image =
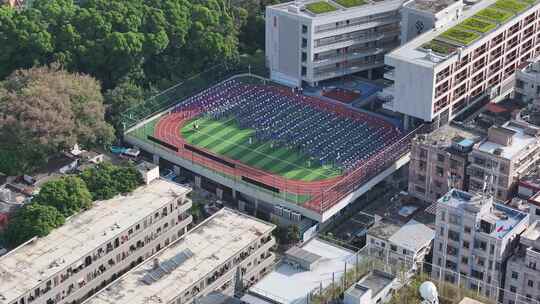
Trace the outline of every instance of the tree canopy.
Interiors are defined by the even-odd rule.
[[[43,237],[49,234],[51,230],[62,225],[65,220],[64,216],[57,210],[54,207],[37,204],[32,203],[21,208],[10,221],[9,225],[4,233],[4,238],[7,244],[11,247],[15,247],[35,236]]]
[[[33,198],[33,202],[39,204],[51,206],[57,209],[63,216],[68,217],[82,210],[88,209],[92,203],[92,197],[85,183],[81,178],[74,176],[68,176],[45,183],[41,188],[39,193]]]
[[[8,174],[21,174],[36,167],[46,161],[47,156],[72,146],[77,143],[89,147],[110,142],[113,137],[113,128],[105,122],[103,100],[99,83],[91,77],[80,74],[71,74],[56,67],[40,67],[26,70],[17,70],[0,83],[0,143],[0,170]]]
[[[5,77],[20,68],[28,68],[36,64],[47,64],[58,62],[71,71],[87,73],[100,80],[106,89],[114,88],[122,78],[131,75],[143,75],[143,82],[174,82],[218,62],[234,59],[238,54],[237,30],[234,13],[227,0],[88,0],[75,4],[73,0],[35,0],[30,8],[23,10],[16,10],[6,7],[0,9],[0,77]]]
[[[131,192],[132,191],[142,184],[142,176],[134,166],[116,166],[109,163],[102,163],[95,167],[85,170],[81,175],[81,177],[85,182],[94,200],[100,200],[109,199],[118,194]]]

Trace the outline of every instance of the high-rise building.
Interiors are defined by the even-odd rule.
[[[437,125],[443,125],[467,109],[476,105],[481,105],[485,102],[501,100],[513,92],[515,71],[523,64],[540,53],[538,42],[538,21],[540,5],[540,1],[504,0],[483,0],[465,10],[454,20],[421,35],[386,55],[385,63],[394,69],[388,79],[394,83],[381,93],[380,97],[386,101],[382,107],[403,114],[407,125],[414,122],[433,122]]]
[[[157,179],[125,196],[118,196],[110,200],[94,202],[93,207],[69,218],[64,225],[54,230],[45,237],[32,239],[0,258],[0,304],[51,304],[78,303],[128,270],[184,235],[193,218],[188,214],[192,204],[186,196],[191,190],[163,179]]]
[[[173,304],[196,303],[199,299],[217,291],[225,295],[233,295],[235,290],[256,282],[261,276],[270,271],[274,262],[274,255],[269,251],[276,243],[271,233],[276,226],[230,209],[224,208],[219,211],[162,251],[155,255],[139,266],[132,270],[87,301],[86,304]]]
[[[363,1],[354,6],[346,7],[347,2],[339,0],[331,1],[321,0],[319,1],[296,1],[266,7],[266,56],[272,80],[293,86],[299,86],[304,82],[314,85],[321,81],[364,71],[371,73],[372,69],[384,67],[384,54],[400,45],[400,19],[399,10],[404,0]]]
[[[488,298],[497,299],[501,288],[504,276],[506,263],[518,239],[519,234],[526,229],[530,215],[494,201],[493,197],[486,195],[475,195],[458,190],[452,189],[436,203],[436,234],[433,249],[433,264],[432,277],[437,280],[441,279],[477,291]]]

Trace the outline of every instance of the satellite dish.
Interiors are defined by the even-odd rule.
[[[430,282],[431,281],[426,281],[420,285],[419,290],[421,297],[425,300],[421,303],[430,303],[435,304],[433,303],[438,303],[438,295],[437,288],[434,283]]]

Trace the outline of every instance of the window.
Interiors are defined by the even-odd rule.
[[[440,227],[440,235],[443,236],[444,236],[445,232],[444,227]]]
[[[528,283],[527,283],[529,287],[534,287],[534,282],[532,280],[528,280]]]
[[[511,276],[513,280],[514,279],[518,279],[519,276],[517,272],[513,271],[512,272]]]
[[[450,214],[449,217],[449,222],[452,224],[459,225],[461,221],[460,222],[461,218],[459,215],[455,214]]]
[[[306,48],[308,43],[307,39],[306,38],[302,38],[302,48]]]
[[[445,156],[442,154],[437,154],[437,161],[440,162],[444,162],[445,160]]]
[[[514,293],[516,292],[517,288],[516,287],[511,285],[510,287],[510,291]]]
[[[452,230],[448,230],[448,238],[451,240],[458,242],[460,239],[460,234],[457,232]]]
[[[390,245],[390,249],[395,252],[397,251],[397,246],[395,245]]]
[[[407,250],[405,249],[403,249],[402,252],[405,256],[407,254]]]
[[[487,247],[487,245],[485,241],[476,240],[475,238],[474,243],[474,248],[476,249],[480,249],[485,251]]]
[[[463,248],[469,249],[470,247],[470,243],[467,241],[463,241]]]
[[[304,66],[302,66],[301,70],[301,74],[302,76],[306,76],[307,74],[307,68]]]
[[[441,214],[441,220],[443,221],[447,220],[444,218],[446,218],[446,214],[445,211],[441,211],[440,216]]]
[[[540,216],[540,209],[536,208],[535,209],[535,215]]]
[[[457,256],[458,251],[457,248],[447,245],[447,254],[453,256]]]
[[[468,257],[462,256],[461,261],[463,264],[468,264]]]
[[[304,33],[304,34],[308,32],[308,28],[307,25],[302,25],[302,33]]]
[[[443,249],[443,244],[441,243],[439,243],[439,251],[442,251]]]
[[[495,248],[493,244],[491,244],[490,247],[490,254],[494,254]]]
[[[470,234],[471,232],[471,227],[468,226],[464,226],[464,231],[466,234]]]
[[[437,166],[436,169],[436,173],[439,177],[443,177],[444,175],[444,169],[441,167]]]

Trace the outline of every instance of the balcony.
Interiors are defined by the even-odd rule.
[[[384,60],[378,60],[370,62],[351,62],[349,67],[335,67],[331,69],[319,70],[321,71],[315,71],[312,81],[321,81],[326,79],[338,77],[343,76],[362,71],[384,66]]]
[[[392,86],[385,87],[381,92],[380,90],[377,94],[378,98],[384,101],[390,102],[394,99],[395,93],[395,85],[390,85]]]
[[[327,42],[316,43],[314,48],[316,52],[321,52],[349,47],[357,44],[361,44],[379,40],[386,38],[394,37],[400,34],[399,30],[386,31],[386,32],[364,35],[357,37],[346,37]]]
[[[386,70],[383,76],[384,78],[391,81],[395,81],[395,71],[392,67],[392,69],[386,69]]]
[[[353,60],[358,59],[372,55],[383,54],[394,48],[396,44],[388,44],[381,47],[367,48],[360,48],[352,50],[347,53],[343,54],[339,54],[315,61],[313,65],[315,67],[320,67],[336,63],[340,63],[346,60]]]
[[[400,22],[400,16],[391,16],[386,15],[384,16],[367,18],[363,18],[355,22],[351,22],[347,24],[336,27],[333,23],[330,27],[316,29],[314,36],[316,39],[319,38],[348,33],[355,31],[358,31],[388,24],[396,23]]]

